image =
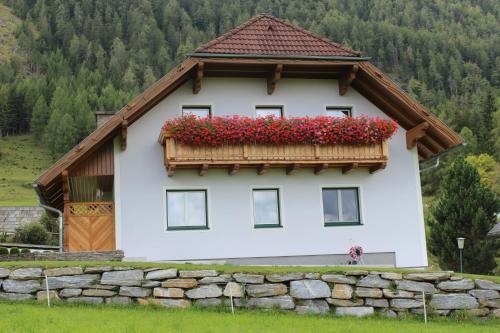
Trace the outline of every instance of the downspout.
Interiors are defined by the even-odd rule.
[[[456,149],[467,146],[465,142],[462,143],[457,145],[443,151],[430,159],[425,161],[424,162],[426,162],[433,159],[436,159],[436,162],[432,165],[422,169],[420,169],[420,173],[431,170],[435,168],[439,167],[440,163],[440,158],[455,150]],[[422,166],[422,162],[418,164]]]
[[[58,209],[49,206],[42,203],[43,199],[43,198],[38,187],[38,184],[34,184],[35,191],[36,191],[40,201],[39,206],[58,215],[59,235],[59,252],[62,253],[64,249],[63,239],[64,231],[64,223],[63,225],[64,220],[64,216],[62,212]]]

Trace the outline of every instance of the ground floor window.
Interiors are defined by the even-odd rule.
[[[208,229],[207,214],[207,195],[206,190],[166,190],[167,230],[205,229]]]
[[[352,225],[361,224],[359,209],[359,192],[358,188],[322,188],[322,194],[323,206],[324,222],[325,226]]]
[[[255,228],[281,227],[279,189],[252,189],[253,202],[254,220],[254,224]]]

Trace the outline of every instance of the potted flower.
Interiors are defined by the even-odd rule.
[[[360,262],[364,252],[362,247],[357,245],[353,245],[355,246],[351,246],[348,253],[350,258],[349,263],[351,265],[356,265]]]

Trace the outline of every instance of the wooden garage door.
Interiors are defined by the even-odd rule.
[[[67,208],[65,228],[65,236],[66,250],[71,252],[84,251],[106,251],[115,250],[115,236],[114,213],[114,206],[112,202],[92,202],[90,203],[71,203],[67,204]]]

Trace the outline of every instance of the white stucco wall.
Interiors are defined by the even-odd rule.
[[[164,119],[180,116],[182,105],[212,105],[212,115],[229,115],[236,114],[253,116],[256,105],[283,105],[285,117],[322,115],[327,105],[353,106],[353,115],[388,117],[352,88],[343,96],[338,95],[337,81],[331,80],[281,79],[273,95],[267,95],[265,79],[207,78],[202,81],[202,91],[194,96],[189,81],[129,127],[126,152],[115,148],[116,171],[117,231],[117,246],[125,251],[126,257],[138,257],[149,260],[176,260],[338,254],[345,253],[351,244],[359,244],[368,252],[395,252],[397,267],[427,266],[426,250],[417,153],[406,149],[404,130],[400,128],[389,144],[389,163],[385,170],[370,175],[366,169],[358,169],[344,175],[339,169],[328,170],[316,176],[311,169],[299,170],[295,175],[286,176],[284,169],[273,169],[259,177],[254,169],[240,170],[235,176],[227,176],[227,170],[210,170],[201,178],[195,170],[177,171],[174,177],[168,178],[163,162],[162,147],[156,142]],[[208,206],[209,230],[195,231],[165,231],[164,188],[202,188],[208,190]],[[322,221],[321,186],[359,186],[362,226],[325,227]],[[279,187],[281,191],[282,223],[284,227],[279,229],[254,229],[252,222],[251,190],[253,186]]]

